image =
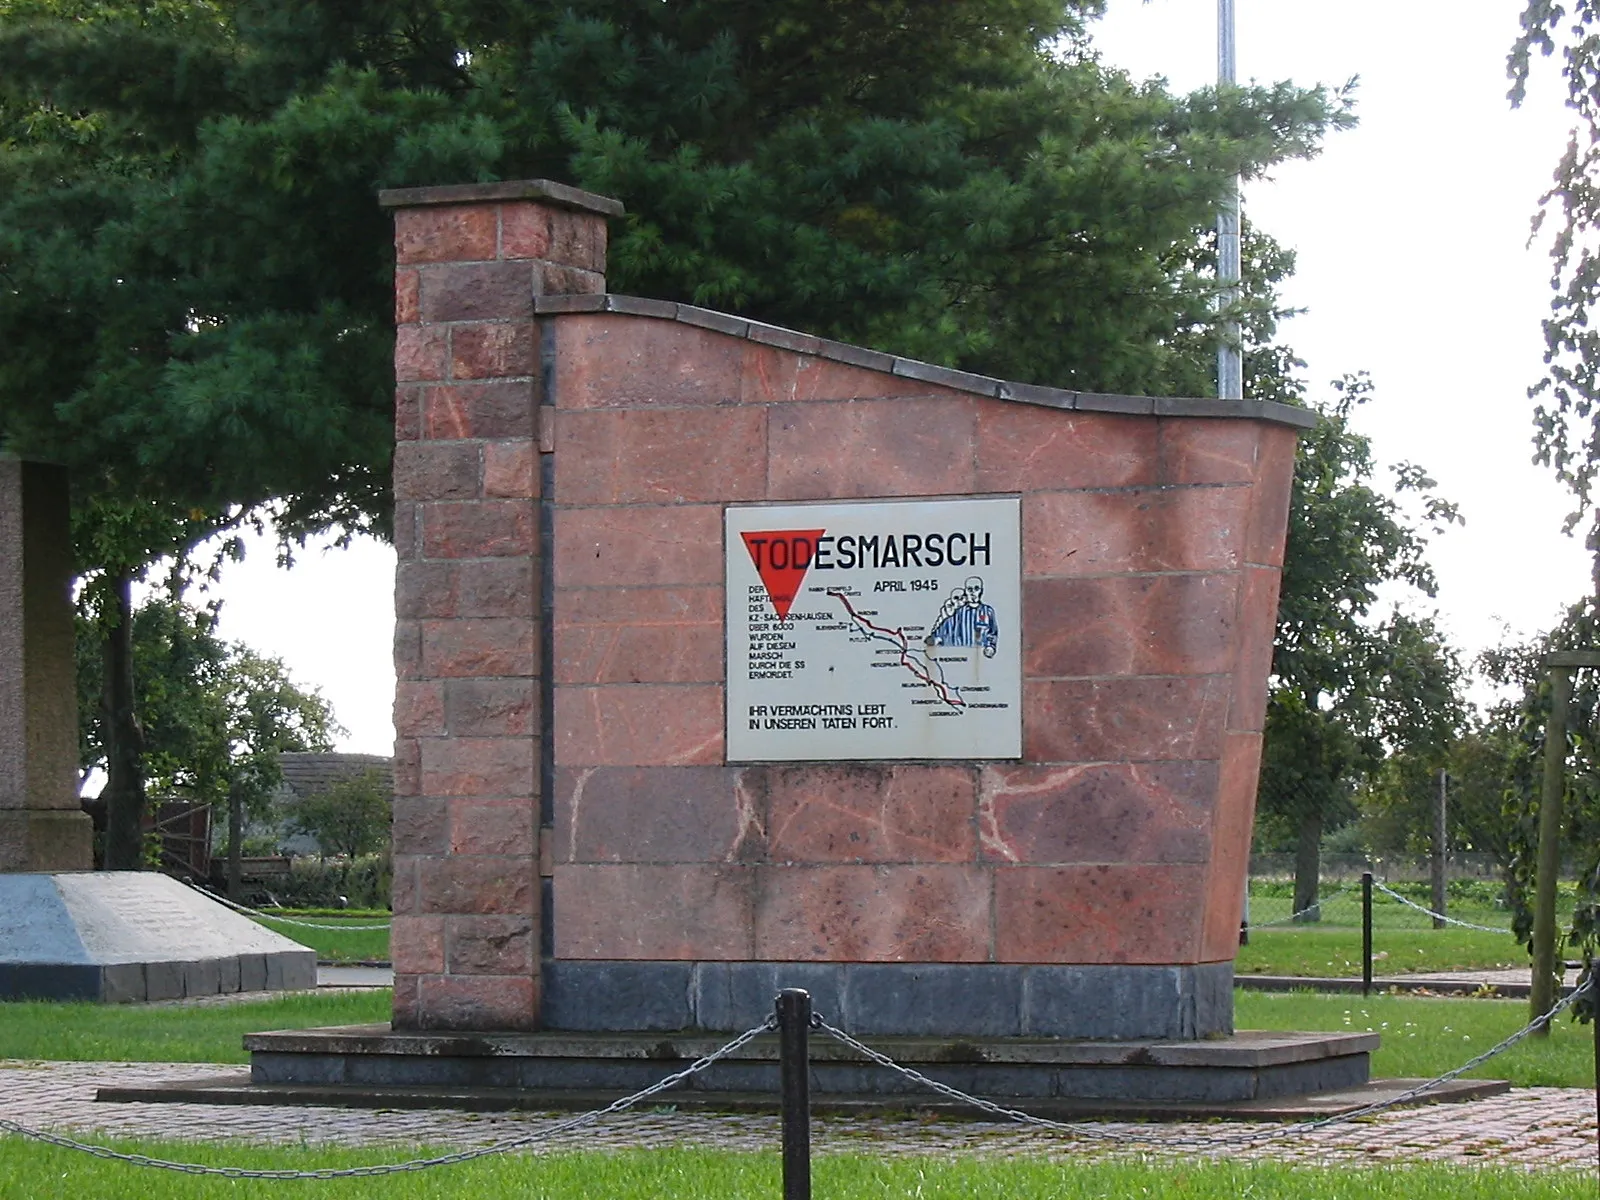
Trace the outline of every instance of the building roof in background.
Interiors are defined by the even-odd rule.
[[[392,791],[393,761],[391,757],[368,754],[329,752],[287,752],[280,755],[283,785],[298,800],[325,793],[333,785],[360,776],[369,771],[377,770]]]

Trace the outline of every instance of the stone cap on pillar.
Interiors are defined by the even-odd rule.
[[[626,211],[622,202],[551,180],[535,179],[472,184],[386,189],[378,193],[380,207],[393,208],[524,200],[539,200],[555,206],[610,217],[621,216]]]

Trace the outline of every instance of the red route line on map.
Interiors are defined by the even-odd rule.
[[[857,612],[843,593],[830,589],[825,594],[840,601],[851,618],[875,634],[897,644],[900,654],[900,664],[937,693],[944,702],[954,707],[966,707],[958,692],[953,697],[948,685],[941,679],[937,680],[921,669],[909,655],[909,642],[901,629],[890,630],[876,625]]]

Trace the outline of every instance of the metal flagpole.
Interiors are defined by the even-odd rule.
[[[1238,303],[1241,272],[1239,180],[1236,176],[1231,182],[1222,200],[1217,220],[1219,303],[1225,311]],[[1223,323],[1217,355],[1218,397],[1224,399],[1243,399],[1242,355],[1239,322],[1230,319]],[[1218,87],[1236,84],[1235,21],[1235,0],[1218,0]]]

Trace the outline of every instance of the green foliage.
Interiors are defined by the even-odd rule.
[[[1534,226],[1536,234],[1551,215],[1557,224],[1551,246],[1553,296],[1550,315],[1543,320],[1546,374],[1528,393],[1539,402],[1535,410],[1536,460],[1551,467],[1572,493],[1576,504],[1566,523],[1569,531],[1586,523],[1586,545],[1596,555],[1595,588],[1600,593],[1600,509],[1595,505],[1594,487],[1600,450],[1600,329],[1595,320],[1600,292],[1600,256],[1593,236],[1600,216],[1600,68],[1600,6],[1592,0],[1557,3],[1553,0],[1527,0],[1521,19],[1522,30],[1509,59],[1513,104],[1523,100],[1535,53],[1550,57],[1559,47],[1567,101],[1575,122]]]
[[[1424,556],[1428,537],[1402,509],[1400,496],[1419,497],[1422,521],[1435,533],[1459,518],[1454,506],[1432,494],[1433,480],[1411,463],[1396,467],[1393,493],[1378,489],[1370,440],[1352,429],[1353,410],[1369,398],[1372,386],[1363,375],[1336,383],[1333,402],[1317,406],[1321,420],[1300,441],[1293,486],[1265,735],[1259,808],[1264,842],[1313,837],[1354,817],[1356,788],[1373,777],[1395,804],[1423,805],[1430,774],[1442,764],[1465,719],[1459,660],[1431,619],[1397,611],[1379,620],[1374,611],[1382,587],[1398,582],[1427,597],[1435,593],[1434,578]]]
[[[294,685],[282,663],[215,637],[215,612],[155,596],[135,611],[133,621],[133,662],[137,705],[144,733],[145,786],[154,795],[179,796],[220,807],[236,792],[250,812],[261,813],[281,778],[277,756],[284,751],[327,750],[338,727],[325,700]],[[80,608],[77,643],[81,766],[84,771],[106,765],[106,714],[102,701],[102,630]]]
[[[1600,611],[1591,597],[1571,606],[1556,629],[1523,643],[1506,644],[1488,651],[1480,658],[1486,677],[1512,692],[1512,698],[1495,708],[1490,718],[1505,753],[1504,828],[1510,853],[1509,890],[1517,935],[1530,945],[1546,730],[1551,700],[1548,673],[1541,664],[1550,651],[1600,647]],[[1568,939],[1592,967],[1600,947],[1600,680],[1593,671],[1575,671],[1567,717],[1568,733],[1565,761],[1566,792],[1563,804],[1563,857],[1577,864],[1581,888]],[[1579,1004],[1587,1013],[1593,1008],[1587,999]]]
[[[1208,231],[1215,200],[1230,178],[1313,153],[1326,129],[1350,122],[1348,93],[1278,84],[1175,97],[1100,66],[1085,40],[1094,0],[928,0],[645,3],[619,0],[525,7],[469,0],[93,4],[82,0],[0,2],[0,323],[0,442],[69,461],[82,493],[224,523],[266,514],[285,532],[386,527],[390,439],[391,237],[372,195],[379,187],[548,175],[623,198],[630,212],[612,233],[612,288],[695,302],[964,367],[1090,390],[1205,393],[1216,323]],[[1277,317],[1269,287],[1290,263],[1268,240],[1254,241],[1243,319],[1259,344]],[[1282,353],[1258,347],[1249,369],[1262,397],[1281,391]],[[150,557],[171,536],[145,538]]]
[[[315,838],[323,853],[341,855],[351,858],[374,852],[387,842],[391,820],[391,799],[388,785],[380,772],[368,771],[357,777],[337,782],[324,792],[303,799],[294,805],[291,821],[295,828]]]
[[[391,896],[392,863],[387,853],[363,855],[353,860],[342,862],[327,862],[308,857],[295,858],[286,875],[273,878],[267,888],[273,904],[294,908],[308,907],[338,909],[342,897],[353,908],[387,908]],[[299,940],[300,935],[285,927],[280,930]]]

